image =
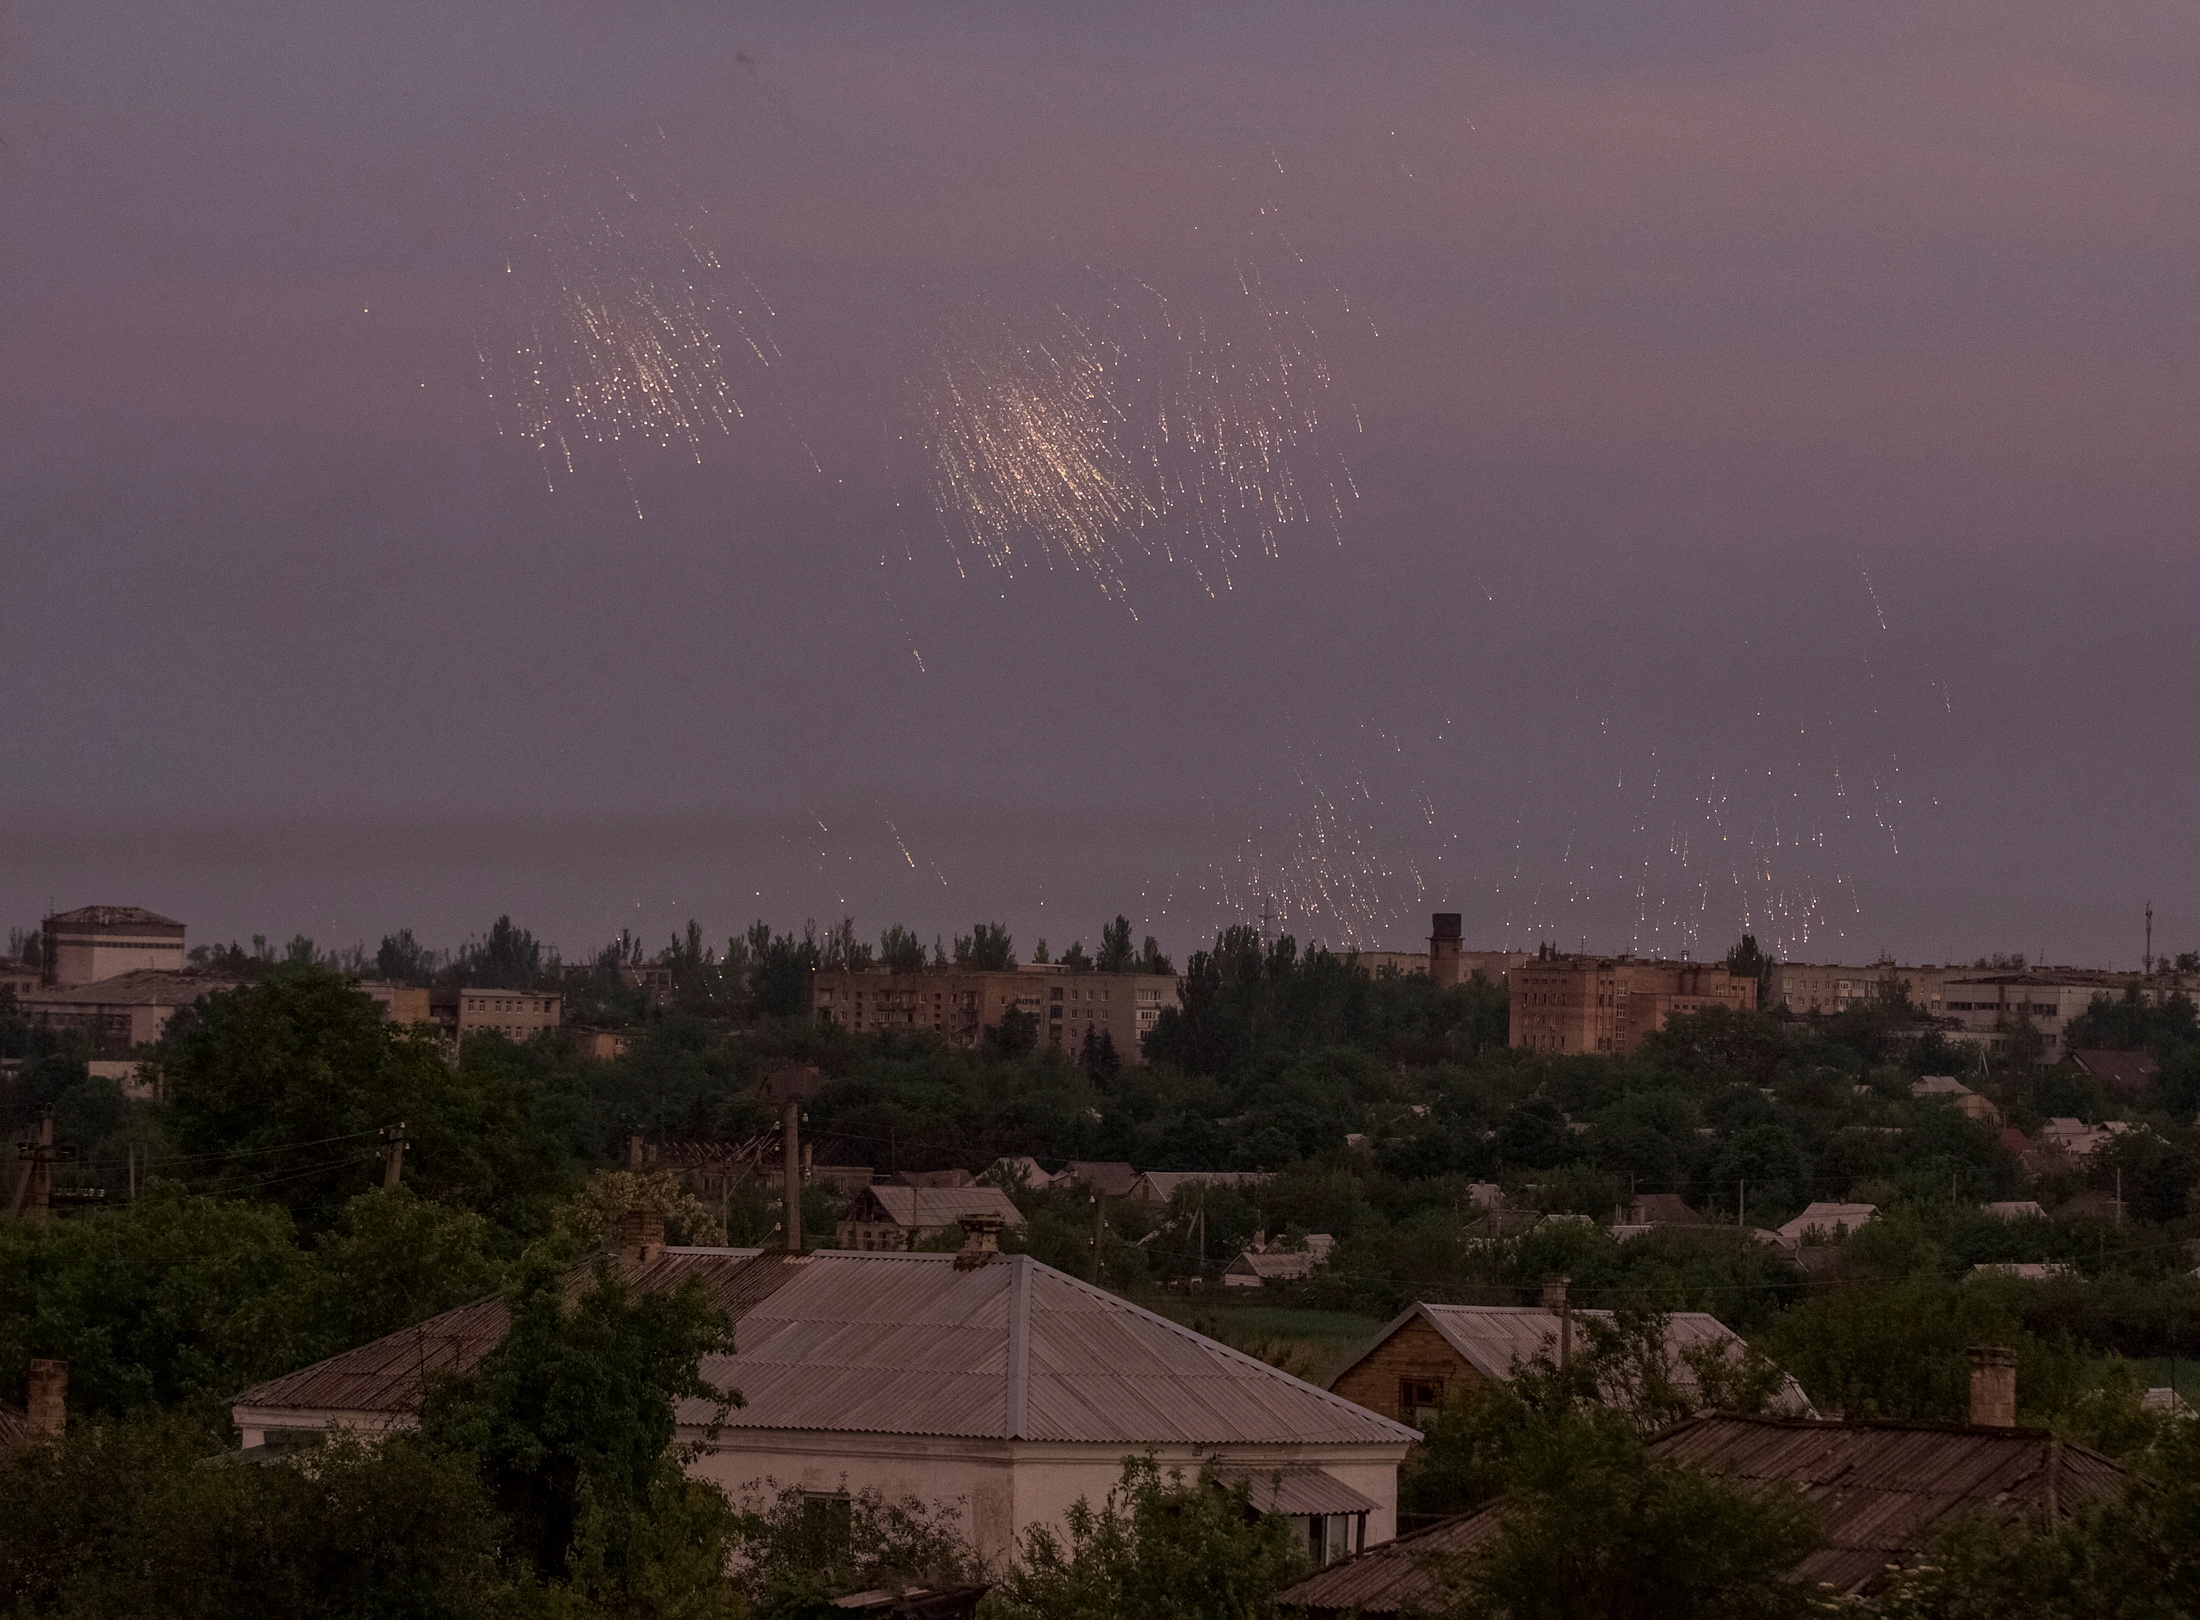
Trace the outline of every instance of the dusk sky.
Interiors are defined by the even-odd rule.
[[[1059,949],[1121,911],[1179,956],[1266,905],[1301,940],[1408,947],[1455,909],[1470,943],[1716,954],[1747,929],[1791,959],[1951,961],[1993,951],[2134,967],[2151,898],[2159,947],[2200,948],[2199,535],[2200,20],[2188,5],[1545,0],[1429,5],[387,4],[32,2],[0,9],[0,593],[12,679],[0,717],[0,927],[84,903],[142,904],[187,920],[195,943],[261,933],[368,947],[397,926],[450,946],[505,912],[575,957],[617,934],[905,921],[928,939],[991,917]]]

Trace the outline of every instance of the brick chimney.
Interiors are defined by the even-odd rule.
[[[1544,1279],[1541,1302],[1544,1308],[1556,1312],[1559,1318],[1559,1366],[1563,1368],[1570,1364],[1572,1345],[1572,1322],[1567,1290],[1570,1278],[1563,1275],[1555,1275]]]
[[[953,1263],[957,1271],[976,1269],[986,1264],[998,1250],[998,1236],[1003,1224],[1001,1217],[991,1215],[970,1214],[959,1218],[965,1240]]]
[[[65,1400],[67,1380],[67,1362],[59,1360],[33,1359],[29,1364],[27,1411],[29,1431],[34,1435],[59,1437],[65,1428]]]
[[[620,1252],[622,1257],[643,1264],[653,1261],[661,1254],[665,1246],[664,1218],[661,1212],[644,1209],[629,1209],[622,1214],[620,1224]]]
[[[1998,1346],[1972,1346],[1968,1352],[1971,1363],[1970,1422],[1973,1426],[2013,1428],[2016,1422],[2016,1358],[2013,1350]]]

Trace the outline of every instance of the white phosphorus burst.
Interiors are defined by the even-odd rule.
[[[994,567],[1065,565],[1093,579],[1110,597],[1122,597],[1126,562],[1142,554],[1185,563],[1208,591],[1231,588],[1233,570],[1248,554],[1275,557],[1285,527],[1321,525],[1336,535],[1353,489],[1348,465],[1323,441],[1332,380],[1311,323],[1271,297],[1250,271],[1238,271],[1229,294],[1215,299],[1165,296],[1148,283],[1105,284],[1090,315],[1058,306],[1028,317],[977,304],[945,320],[912,396],[933,507],[952,545],[972,548]]]
[[[1094,579],[1111,597],[1121,593],[1122,540],[1140,535],[1156,510],[1128,450],[1115,372],[1122,358],[1063,310],[1021,322],[983,307],[962,312],[944,326],[915,400],[937,509],[952,539],[966,541],[994,566],[1008,566],[1024,543]]]
[[[751,285],[741,288],[700,234],[702,210],[667,192],[652,192],[611,167],[555,163],[499,178],[497,218],[505,256],[505,297],[492,303],[479,344],[484,385],[503,413],[502,427],[536,447],[550,482],[575,470],[577,445],[595,442],[622,454],[633,443],[682,450],[701,462],[707,441],[728,434],[743,412],[735,387],[735,357],[761,370],[777,360],[769,308]]]

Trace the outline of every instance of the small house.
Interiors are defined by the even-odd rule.
[[[1399,1422],[1425,1424],[1433,1420],[1446,1400],[1479,1383],[1510,1383],[1519,1367],[1540,1355],[1562,1360],[1581,1339],[1586,1322],[1609,1322],[1609,1311],[1538,1307],[1455,1305],[1422,1302],[1409,1306],[1327,1383],[1330,1390]],[[1676,1381],[1684,1390],[1694,1387],[1686,1359],[1688,1353],[1740,1354],[1746,1347],[1740,1337],[1708,1313],[1680,1312],[1666,1317],[1666,1353]],[[1781,1408],[1799,1413],[1810,1410],[1807,1399],[1790,1378],[1782,1389]]]
[[[676,1438],[691,1476],[720,1486],[736,1501],[757,1490],[865,1491],[953,1507],[980,1557],[999,1564],[1039,1525],[1061,1534],[1075,1502],[1102,1503],[1133,1454],[1195,1476],[1204,1465],[1284,1483],[1261,1504],[1296,1519],[1308,1545],[1362,1537],[1361,1523],[1331,1531],[1330,1518],[1363,1515],[1368,1547],[1395,1534],[1396,1469],[1416,1435],[1401,1425],[1026,1256],[995,1253],[980,1221],[959,1255],[632,1246],[617,1257],[618,1275],[637,1292],[664,1292],[692,1281],[733,1320],[736,1352],[704,1357],[700,1376],[723,1396],[739,1391],[745,1404],[726,1410],[716,1398],[678,1401]],[[493,1295],[239,1394],[232,1413],[247,1449],[336,1428],[369,1436],[413,1425],[429,1378],[468,1372],[505,1337],[505,1303]]]
[[[1808,1243],[1830,1243],[1859,1230],[1876,1216],[1876,1206],[1871,1204],[1814,1201],[1798,1216],[1776,1229],[1776,1236],[1783,1247],[1794,1250]]]
[[[1329,1257],[1336,1241],[1331,1234],[1311,1234],[1305,1248],[1296,1250],[1270,1246],[1258,1240],[1227,1267],[1220,1278],[1225,1287],[1253,1287],[1304,1280]]]
[[[1910,1085],[1912,1099],[1946,1101],[1952,1103],[1965,1117],[1998,1126],[2001,1118],[1999,1110],[1990,1100],[1950,1076],[1924,1076]]]
[[[836,1245],[842,1249],[897,1252],[910,1250],[958,1225],[966,1217],[989,1217],[1004,1227],[1022,1227],[1024,1219],[1006,1193],[995,1187],[919,1187],[875,1182],[861,1190],[843,1212],[836,1225]]]
[[[1269,1179],[1269,1173],[1256,1171],[1148,1171],[1137,1175],[1126,1196],[1136,1202],[1153,1206],[1169,1205],[1181,1189],[1198,1186],[1243,1189],[1254,1187]]]

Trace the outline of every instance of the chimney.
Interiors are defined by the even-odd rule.
[[[67,1380],[67,1362],[59,1360],[34,1359],[30,1362],[27,1405],[28,1428],[33,1435],[59,1437],[65,1428],[65,1399]]]
[[[1572,1334],[1571,1329],[1571,1313],[1567,1296],[1568,1276],[1556,1275],[1546,1279],[1543,1285],[1542,1304],[1545,1309],[1557,1312],[1559,1319],[1559,1365],[1562,1369],[1570,1363]]]
[[[650,1263],[660,1256],[665,1246],[664,1216],[659,1211],[635,1208],[622,1213],[620,1225],[620,1250],[622,1257],[643,1264]]]
[[[2016,1424],[2016,1358],[2012,1350],[1998,1346],[1972,1346],[1968,1352],[1971,1364],[1970,1422],[1973,1426],[2011,1428]]]
[[[969,1214],[959,1218],[964,1234],[963,1246],[955,1257],[954,1266],[957,1271],[973,1270],[986,1264],[998,1250],[998,1236],[1003,1224],[1001,1217],[991,1215]]]

